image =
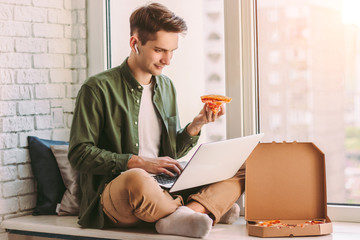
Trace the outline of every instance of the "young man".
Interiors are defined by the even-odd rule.
[[[79,218],[79,224],[85,227],[100,228],[114,226],[120,227],[134,226],[141,222],[156,222],[156,228],[159,233],[181,235],[195,237],[205,237],[211,229],[212,224],[218,223],[223,215],[238,216],[238,210],[234,204],[243,189],[243,171],[239,171],[236,176],[228,180],[210,185],[190,192],[186,191],[177,196],[172,196],[160,187],[149,173],[164,173],[171,176],[182,171],[181,165],[175,160],[185,155],[197,142],[202,126],[217,119],[225,113],[223,105],[218,114],[213,114],[206,104],[193,121],[181,129],[177,109],[175,89],[170,79],[161,74],[164,67],[170,64],[173,52],[178,48],[178,35],[188,30],[184,20],[177,16],[162,5],[155,3],[138,8],[130,17],[131,36],[130,41],[131,54],[120,66],[113,68],[89,78],[83,85],[78,94],[70,136],[69,159],[73,167],[80,171],[82,197]]]

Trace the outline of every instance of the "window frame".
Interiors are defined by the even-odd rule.
[[[260,123],[259,104],[258,98],[259,96],[259,89],[257,49],[258,49],[257,40],[257,12],[256,8],[257,4],[257,0],[240,0],[228,1],[224,0],[225,44],[226,64],[226,80],[227,94],[234,96],[238,96],[233,103],[228,106],[227,127],[227,131],[228,137],[237,137],[260,132],[259,121]],[[339,204],[327,203],[327,214],[332,221],[355,222],[360,222],[360,207],[346,204]],[[241,206],[241,213],[244,214],[244,198],[242,197],[239,202]],[[240,124],[233,119],[240,119]],[[238,112],[237,117],[233,112]],[[234,22],[235,18],[239,22]]]
[[[225,58],[226,94],[233,97],[232,104],[227,106],[227,134],[228,138],[239,137],[254,134],[259,132],[258,102],[257,71],[256,35],[256,31],[254,19],[254,6],[251,1],[240,1],[242,0],[228,1],[224,0],[224,4]],[[240,119],[240,124],[237,120]]]
[[[87,75],[91,76],[107,69],[108,63],[107,55],[108,46],[107,35],[108,27],[107,29],[106,10],[106,4],[107,0],[86,0],[87,30],[87,52],[88,58]]]
[[[225,50],[226,94],[233,96],[232,104],[227,106],[227,137],[230,138],[243,136],[253,134],[259,132],[259,121],[258,84],[257,51],[256,8],[257,0],[224,0]],[[104,70],[109,66],[108,57],[108,53],[109,41],[107,40],[109,27],[107,24],[106,3],[109,0],[87,0],[87,14],[88,36],[87,40],[88,56],[88,76],[90,76]],[[360,207],[356,206],[335,204],[328,203],[328,216],[333,221],[360,222]],[[243,197],[238,203],[244,203]],[[244,208],[242,208],[242,216],[244,212]]]

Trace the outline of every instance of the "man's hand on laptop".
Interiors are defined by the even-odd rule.
[[[129,160],[128,163],[128,168],[141,168],[143,169],[149,173],[157,174],[161,174],[162,173],[172,177],[176,175],[174,174],[180,175],[183,169],[179,162],[169,157],[165,157],[151,158],[133,155]]]

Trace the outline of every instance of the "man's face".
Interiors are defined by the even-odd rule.
[[[144,72],[149,73],[156,76],[161,74],[164,67],[170,64],[170,61],[173,55],[173,51],[178,48],[178,33],[168,32],[164,31],[160,31],[156,33],[156,40],[148,40],[145,45],[138,44],[139,53],[138,56],[138,61],[140,69]]]

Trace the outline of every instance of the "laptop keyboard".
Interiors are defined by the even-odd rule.
[[[161,174],[155,175],[153,176],[157,182],[158,182],[161,187],[168,189],[170,189],[175,182],[179,176],[175,172],[175,176],[173,177],[171,177],[165,174]],[[188,162],[186,161],[181,161],[179,162],[182,167],[185,168]]]
[[[168,188],[170,188],[176,180],[178,177],[177,175],[173,177],[171,177],[165,174],[154,175],[155,180],[160,184],[158,185],[164,186]]]

